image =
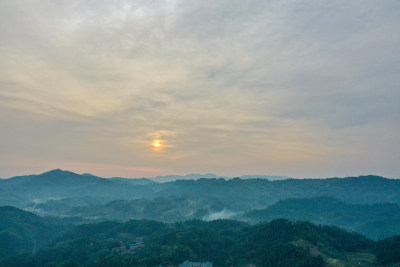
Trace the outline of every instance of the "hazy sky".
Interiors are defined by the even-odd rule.
[[[0,5],[0,177],[4,178],[19,174],[38,173],[56,168],[105,176],[138,177],[198,172],[224,175],[265,174],[298,177],[322,177],[373,174],[400,178],[400,0],[385,0],[251,1],[238,0],[210,1],[167,0],[163,1],[35,0],[1,0]],[[160,146],[152,146],[157,139]]]

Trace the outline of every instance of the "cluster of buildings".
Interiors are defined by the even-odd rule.
[[[131,254],[135,252],[139,249],[143,247],[145,247],[145,243],[141,237],[137,237],[135,241],[135,242],[129,244],[128,246],[121,242],[119,247],[116,247],[112,249],[112,253],[115,254],[120,254],[122,255],[127,254]]]

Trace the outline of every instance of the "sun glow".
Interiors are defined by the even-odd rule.
[[[161,145],[161,144],[160,140],[154,140],[153,142],[153,146],[156,147],[160,147]]]
[[[160,140],[154,140],[152,144],[154,152],[155,151],[160,151],[162,147],[162,141]]]

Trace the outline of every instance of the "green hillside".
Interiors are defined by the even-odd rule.
[[[273,205],[261,210],[255,210],[245,213],[241,218],[248,222],[255,223],[272,220],[278,218],[285,218],[299,220],[306,220],[314,223],[339,226],[351,231],[359,232],[371,238],[378,239],[393,236],[391,235],[400,234],[400,206],[395,203],[384,203],[368,205],[349,204],[337,199],[329,197],[314,197],[316,198],[293,199],[282,200]]]
[[[26,254],[11,258],[2,263],[8,266],[60,266],[67,263],[71,266],[146,266],[171,265],[175,266],[188,259],[195,261],[211,261],[216,266],[246,266],[250,264],[257,266],[331,266],[334,262],[345,264],[355,257],[367,256],[364,260],[368,265],[373,264],[374,258],[372,251],[374,242],[358,234],[350,233],[335,227],[319,226],[306,222],[293,222],[279,218],[267,224],[260,224],[249,226],[239,222],[227,220],[219,220],[210,222],[196,221],[190,221],[183,223],[168,224],[152,221],[137,221],[133,220],[125,223],[111,222],[81,225],[64,234],[34,256]],[[113,252],[113,249],[133,242],[137,237],[141,237],[146,245],[132,253],[122,255],[118,252]]]
[[[64,231],[66,226],[63,226],[50,223],[44,219],[32,213],[28,212],[9,206],[0,207],[0,258],[2,258],[15,254],[28,251],[32,251],[36,242],[36,248],[38,248],[47,243]]]

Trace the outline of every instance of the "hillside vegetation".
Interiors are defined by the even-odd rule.
[[[319,224],[336,225],[351,231],[355,231],[363,234],[371,238],[378,239],[388,237],[400,233],[400,206],[395,203],[366,204],[362,205],[358,204],[349,204],[337,199],[329,197],[314,197],[316,198],[294,199],[290,199],[282,200],[262,210],[255,210],[245,213],[241,218],[248,222],[255,223],[272,220],[278,218],[285,218],[297,220],[304,220]]]
[[[2,262],[8,266],[51,266],[63,264],[93,266],[141,266],[176,265],[188,259],[195,261],[212,261],[215,266],[245,266],[252,264],[259,266],[324,266],[333,261],[343,262],[346,255],[372,250],[374,242],[358,234],[350,233],[335,227],[317,226],[307,222],[295,222],[281,219],[265,224],[260,224],[249,226],[239,222],[227,220],[221,220],[209,222],[197,221],[190,221],[183,223],[168,224],[152,221],[129,221],[125,223],[109,222],[81,225],[64,234],[34,256],[26,254]],[[121,255],[117,253],[112,253],[113,248],[132,242],[139,236],[145,240],[145,246],[132,254]]]
[[[9,206],[4,206],[0,208],[0,258],[2,258],[19,253],[33,250],[35,245],[38,248],[53,239],[68,228],[69,226],[52,223],[47,220],[32,213],[28,212]]]

